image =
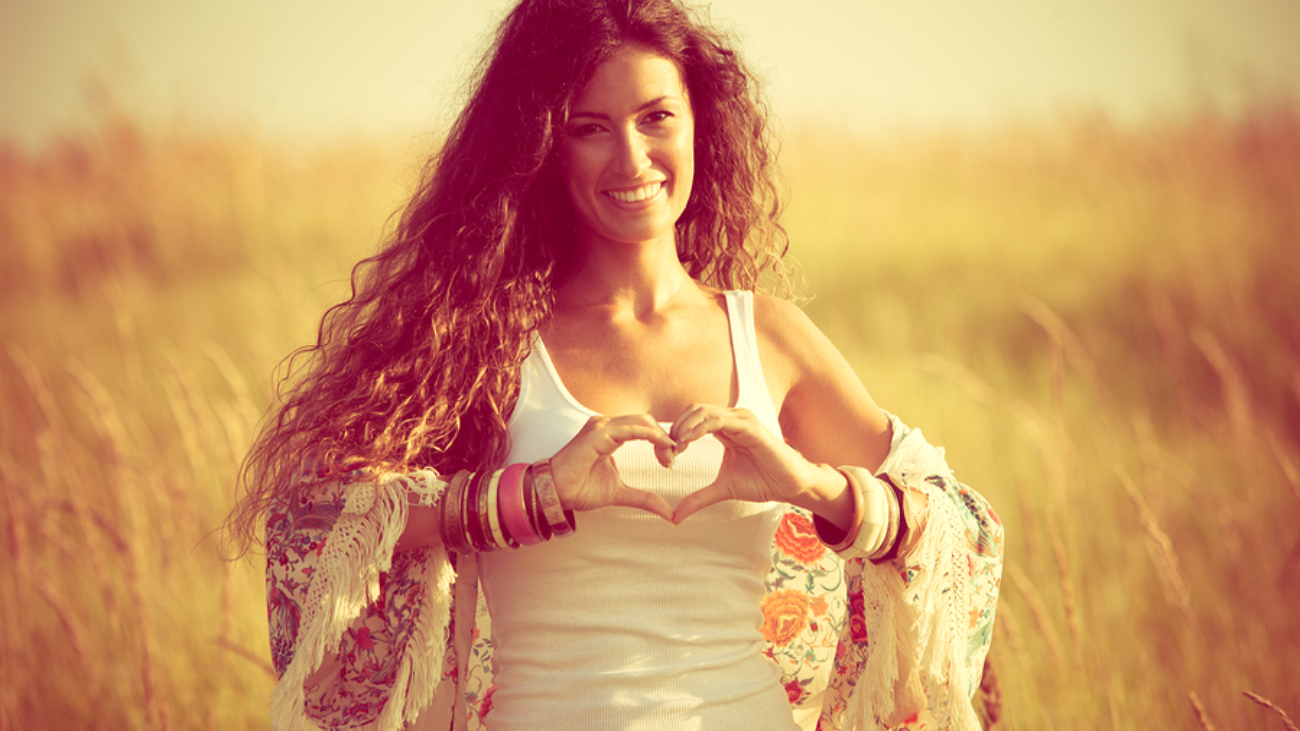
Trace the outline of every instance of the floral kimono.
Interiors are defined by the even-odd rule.
[[[478,584],[475,557],[450,555],[440,546],[395,553],[394,547],[405,526],[408,504],[433,505],[446,485],[430,470],[374,479],[358,472],[294,503],[274,505],[268,516],[266,541],[268,612],[273,662],[280,679],[271,703],[274,729],[361,727],[372,731],[491,729],[492,690],[490,620]],[[894,558],[876,564],[861,558],[840,558],[822,543],[807,512],[790,507],[776,531],[766,594],[762,601],[764,652],[778,665],[797,723],[824,731],[882,731],[888,729],[955,729],[977,731],[980,727],[971,704],[990,643],[1001,570],[1003,536],[1000,521],[984,499],[954,478],[939,450],[892,415],[891,451],[879,471],[901,490],[907,529]],[[323,669],[326,653],[337,653]]]

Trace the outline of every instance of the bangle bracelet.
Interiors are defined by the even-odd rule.
[[[881,474],[876,477],[887,486],[887,497],[886,502],[888,513],[887,532],[879,549],[867,559],[878,562],[894,558],[902,535],[901,526],[901,513],[900,498],[901,492],[890,477],[886,474]]]
[[[460,505],[459,520],[456,526],[462,544],[466,546],[468,552],[476,551],[469,531],[470,517],[470,510],[473,493],[475,486],[481,478],[480,474],[474,472],[466,482],[458,496],[458,501]]]
[[[549,525],[541,514],[538,503],[533,465],[529,465],[525,472],[523,490],[527,515],[531,528],[543,542],[551,539],[552,533]]]
[[[470,548],[464,537],[462,529],[464,504],[463,498],[467,484],[474,477],[473,473],[466,471],[460,471],[454,475],[448,487],[444,493],[441,530],[446,547],[452,551],[463,554],[469,552]]]
[[[528,465],[524,463],[516,463],[506,468],[500,482],[500,499],[498,503],[505,536],[513,547],[541,544],[541,538],[530,525],[525,503],[524,478]]]
[[[860,532],[865,512],[865,497],[860,484],[842,469],[836,469],[845,479],[853,501],[853,512],[849,528],[840,535],[838,541],[834,543],[826,543],[823,537],[825,533],[829,532],[833,535],[840,530],[830,521],[814,514],[813,521],[818,537],[822,538],[827,548],[834,552],[839,553],[845,550],[855,542]]]
[[[478,520],[478,531],[482,538],[482,551],[492,551],[496,549],[490,527],[489,514],[491,506],[490,501],[490,493],[493,481],[496,476],[494,472],[485,472],[476,497],[478,508],[476,516]]]
[[[476,505],[475,516],[476,522],[474,526],[480,539],[480,551],[486,552],[494,550],[493,540],[490,531],[488,516],[488,495],[493,472],[484,472],[480,480],[475,497]]]
[[[488,474],[481,473],[476,475],[467,488],[465,500],[464,529],[469,544],[476,551],[483,551],[487,549],[481,528],[479,495],[483,487],[483,483]]]
[[[505,469],[495,471],[490,481],[487,496],[487,513],[490,534],[495,549],[499,550],[508,546],[501,524],[499,512],[499,504],[501,482]]]
[[[564,510],[560,501],[552,478],[550,460],[544,460],[534,464],[534,483],[539,503],[543,514],[555,537],[564,537],[573,533],[576,528],[576,523],[572,511]]]

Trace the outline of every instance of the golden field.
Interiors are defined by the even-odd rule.
[[[1007,528],[1007,561],[991,658],[1001,693],[998,729],[1285,728],[1282,715],[1242,695],[1247,690],[1300,718],[1300,112],[1281,104],[1232,119],[1212,114],[1125,128],[1089,113],[981,132],[907,132],[867,139],[793,128],[784,137],[783,180],[790,201],[786,218],[808,311],[847,355],[879,402],[945,446],[956,473],[991,499]],[[0,145],[0,534],[0,602],[9,618],[0,631],[0,729],[261,729],[271,686],[259,560],[222,561],[216,530],[233,502],[235,470],[273,393],[272,371],[293,348],[309,342],[323,309],[346,294],[349,266],[372,249],[434,139],[289,143],[235,130],[148,129],[118,117],[27,154]]]

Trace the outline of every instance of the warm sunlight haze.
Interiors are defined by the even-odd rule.
[[[990,658],[997,703],[983,709],[997,729],[1281,729],[1300,713],[1300,108],[1300,3],[1275,0],[808,2],[718,0],[711,16],[743,39],[779,121],[781,183],[801,305],[850,360],[881,406],[923,426],[929,442],[946,447],[955,473],[995,505],[1006,529],[1006,563]],[[160,0],[0,3],[0,602],[12,619],[0,636],[0,729],[266,729],[272,685],[261,555],[224,562],[217,529],[235,501],[235,473],[274,394],[273,375],[286,354],[313,341],[323,310],[347,296],[350,265],[373,251],[461,100],[460,85],[507,3],[165,3]],[[598,150],[571,182],[590,192],[593,227],[632,205],[649,173],[612,178]],[[668,152],[658,173],[670,182],[681,157]],[[618,121],[621,101],[601,98],[599,111]]]

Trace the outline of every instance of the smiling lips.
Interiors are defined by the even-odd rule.
[[[663,185],[663,181],[658,181],[638,188],[627,190],[609,190],[605,193],[618,202],[631,203],[642,201],[652,197],[659,192]]]

